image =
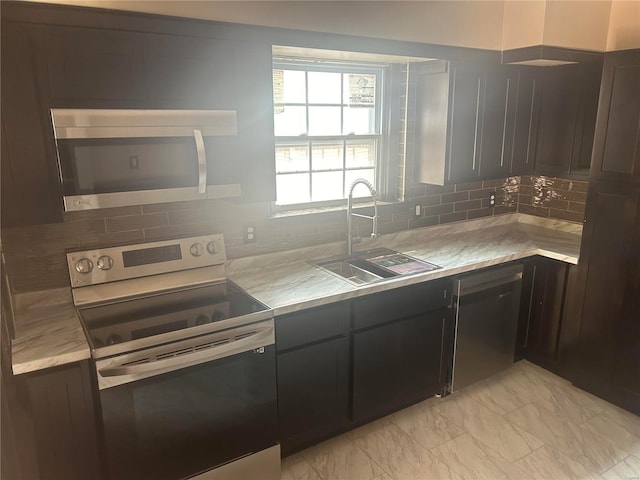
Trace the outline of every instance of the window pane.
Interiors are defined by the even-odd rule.
[[[357,142],[348,142],[346,148],[346,167],[349,168],[374,167],[376,154],[375,149],[376,144],[374,140],[369,141]]]
[[[309,154],[308,143],[303,144],[281,144],[276,146],[276,172],[279,173],[286,172],[305,171],[309,171]]]
[[[276,203],[280,205],[289,204],[302,203],[310,201],[309,181],[309,173],[304,174],[292,174],[276,175],[276,183],[277,199]]]
[[[358,107],[344,108],[344,121],[343,134],[367,134],[376,133],[375,118],[375,108]]]
[[[321,173],[312,173],[312,201],[333,200],[343,198],[343,172],[321,172]]]
[[[375,107],[375,101],[376,76],[371,74],[344,74],[344,103],[351,106],[355,105],[369,107]]]
[[[346,171],[345,176],[345,192],[346,190],[345,196],[348,196],[348,191],[351,185],[355,180],[359,178],[363,178],[367,180],[375,187],[375,175],[373,169],[367,169],[365,170],[350,170]],[[357,185],[354,190],[353,194],[354,198],[370,196],[369,190],[366,186],[362,185]]]
[[[276,136],[296,136],[304,134],[307,132],[306,123],[306,107],[292,106],[278,107],[277,105],[274,109],[274,131]]]
[[[306,103],[305,80],[305,71],[289,70],[284,70],[283,79],[283,97],[285,103]]]
[[[328,143],[314,142],[312,145],[312,170],[343,169],[343,148],[342,143]]]
[[[309,92],[309,103],[320,103],[341,104],[341,73],[325,72],[308,72]]]
[[[340,127],[341,121],[340,117],[341,113],[341,107],[309,107],[309,135],[341,135],[341,129]]]

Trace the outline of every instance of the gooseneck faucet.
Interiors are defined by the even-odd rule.
[[[357,178],[351,185],[349,189],[347,208],[347,253],[350,257],[352,254],[352,245],[353,241],[352,234],[352,216],[371,219],[373,223],[373,227],[371,237],[378,237],[378,217],[377,204],[376,191],[369,181],[363,178]],[[353,195],[353,191],[356,185],[363,184],[368,188],[373,199],[374,209],[374,215],[372,216],[354,213],[352,211]]]

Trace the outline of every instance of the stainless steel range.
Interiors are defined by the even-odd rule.
[[[74,301],[90,344],[98,384],[106,467],[109,478],[118,479],[277,479],[280,475],[280,451],[277,442],[277,407],[274,321],[272,311],[226,279],[224,239],[221,234],[69,253],[67,257]]]

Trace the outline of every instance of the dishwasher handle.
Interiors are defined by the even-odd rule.
[[[454,290],[454,296],[461,297],[503,285],[521,281],[523,274],[523,264],[516,264],[486,272],[474,273],[459,277],[455,279]]]

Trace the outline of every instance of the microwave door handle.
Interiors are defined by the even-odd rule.
[[[230,356],[239,353],[266,346],[269,338],[273,333],[273,327],[269,327],[241,339],[202,350],[182,355],[181,356],[134,365],[110,367],[98,370],[99,374],[104,377],[110,377],[132,375],[147,373],[153,373],[157,375],[177,369],[200,364],[205,362]]]
[[[206,153],[202,133],[200,129],[194,129],[193,132],[194,137],[196,146],[198,163],[198,194],[205,194],[207,185],[207,166]]]

